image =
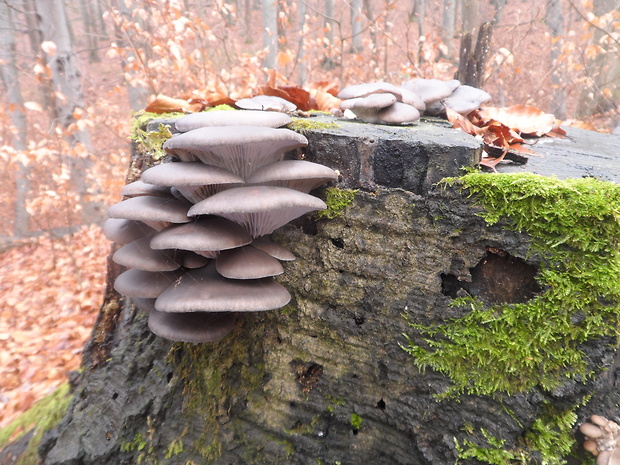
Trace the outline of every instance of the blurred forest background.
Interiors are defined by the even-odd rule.
[[[118,201],[128,163],[131,117],[158,94],[208,103],[224,95],[236,98],[252,96],[268,79],[267,69],[276,70],[278,84],[302,86],[311,91],[382,79],[398,85],[414,77],[452,79],[458,67],[459,42],[464,32],[474,33],[485,20],[494,22],[491,48],[481,87],[493,95],[492,106],[528,104],[589,129],[610,132],[620,118],[620,0],[194,0],[0,0],[0,125],[0,345],[0,428],[67,379],[67,372],[78,368],[81,353],[102,299],[109,245],[99,230],[107,206]]]

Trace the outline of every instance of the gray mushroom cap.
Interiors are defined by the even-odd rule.
[[[197,218],[189,223],[178,225],[173,225],[163,230],[151,238],[150,246],[154,249],[179,249],[195,251],[218,251],[247,245],[252,241],[252,237],[242,226],[224,218],[213,216]]]
[[[143,172],[141,178],[146,183],[153,184],[159,186],[172,186],[181,193],[181,195],[189,200],[193,203],[197,203],[205,198],[218,192],[227,186],[243,184],[244,182],[243,178],[225,169],[209,165],[197,161],[195,162],[174,162],[161,164],[148,169]]]
[[[102,229],[104,236],[109,240],[121,244],[126,244],[143,237],[155,234],[156,230],[152,228],[140,221],[112,218],[107,218],[103,224]]]
[[[113,256],[113,261],[118,264],[127,267],[147,271],[172,271],[178,269],[182,260],[181,254],[172,250],[154,250],[149,246],[152,237],[148,236],[136,240],[125,245],[117,250]]]
[[[291,188],[306,193],[323,184],[330,181],[337,181],[338,175],[335,171],[328,167],[323,165],[302,160],[283,160],[266,165],[258,169],[247,178],[247,184],[253,184],[270,185]]]
[[[209,263],[210,259],[202,255],[196,253],[192,251],[186,251],[183,255],[182,267],[187,268],[199,268],[204,266]]]
[[[275,96],[259,95],[251,98],[241,99],[235,102],[235,105],[239,108],[246,110],[275,111],[278,112],[292,112],[296,110],[297,106],[285,99]]]
[[[118,276],[115,281],[114,287],[119,293],[131,298],[156,298],[183,274],[180,272],[152,272],[135,269],[129,269]]]
[[[191,216],[206,214],[222,216],[244,226],[253,237],[257,237],[272,233],[276,229],[294,219],[311,211],[327,209],[326,205],[321,199],[289,188],[270,186],[253,186],[229,189],[214,195],[194,205],[187,214]]]
[[[426,105],[446,98],[451,96],[455,89],[459,87],[461,83],[457,80],[444,81],[436,79],[427,79],[417,78],[406,82],[402,86],[402,87],[415,93],[423,100]]]
[[[420,118],[420,112],[413,106],[398,102],[378,112],[377,116],[382,122],[390,124],[399,124],[408,123],[416,121]]]
[[[175,125],[176,129],[180,132],[185,132],[202,127],[223,126],[236,126],[241,125],[262,126],[276,128],[284,126],[288,124],[292,121],[289,116],[283,113],[275,112],[268,112],[252,110],[222,110],[214,111],[210,111],[195,113],[183,116],[176,120]]]
[[[443,102],[446,107],[448,107],[464,116],[479,108],[484,104],[491,100],[491,95],[481,89],[465,85],[462,85],[456,89],[450,97],[446,98]]]
[[[172,341],[194,343],[201,343],[214,342],[224,337],[234,329],[236,322],[236,315],[229,313],[208,313],[204,312],[182,313],[167,313],[154,310],[149,313],[148,322],[149,329],[156,335]]]
[[[396,96],[390,93],[378,93],[376,94],[372,94],[362,98],[354,104],[353,109],[354,113],[356,109],[381,109],[389,106],[396,102],[397,100]]]
[[[179,157],[183,162],[199,160],[208,165],[212,165],[226,169],[245,179],[256,169],[266,164],[276,161],[281,160],[287,151],[307,145],[307,139],[303,136],[290,130],[251,126],[227,126],[219,127],[200,128],[173,137],[164,143],[164,148],[169,154]]]
[[[165,198],[149,196],[141,196],[128,199],[120,202],[109,207],[107,213],[109,218],[125,219],[142,221],[155,229],[159,230],[171,223],[185,223],[191,221],[187,216],[187,212],[191,204],[174,198]]]
[[[127,184],[123,187],[121,191],[121,195],[128,197],[145,196],[152,196],[168,198],[172,197],[169,187],[162,186],[158,186],[147,184],[141,180],[139,180],[134,182]]]
[[[267,253],[251,246],[247,246],[228,250],[221,252],[216,259],[216,268],[219,274],[227,278],[234,279],[256,279],[280,275],[285,271],[279,261]]]
[[[176,283],[168,287],[158,298],[156,302],[156,309],[160,311],[177,313],[201,311],[208,312],[244,312],[265,311],[279,308],[287,304],[290,300],[290,295],[286,289],[271,278],[244,280],[233,280],[222,277],[215,269],[215,265],[210,264],[205,267],[189,271]]]
[[[396,101],[414,106],[421,111],[425,110],[425,105],[422,99],[412,91],[383,81],[360,84],[349,86],[341,90],[337,97],[346,101],[347,99],[362,98],[376,94],[391,94],[396,97]],[[348,109],[343,107],[341,102],[341,109]]]
[[[265,252],[277,259],[283,261],[294,261],[296,258],[292,252],[286,248],[274,242],[267,236],[262,236],[257,238],[252,242],[252,246]]]

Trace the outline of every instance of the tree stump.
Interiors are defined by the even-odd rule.
[[[611,328],[608,337],[584,341],[582,347],[587,366],[594,374],[588,379],[564,379],[552,390],[535,385],[519,392],[443,396],[454,383],[448,375],[429,368],[421,370],[407,351],[409,336],[420,343],[420,338],[409,324],[440,325],[473,311],[454,304],[455,300],[468,295],[488,304],[530,302],[541,290],[534,279],[546,258],[532,248],[532,238],[524,232],[513,231],[505,220],[489,225],[481,215],[483,208],[460,187],[436,183],[478,162],[482,148],[474,138],[446,127],[445,123],[430,119],[409,127],[389,127],[318,118],[336,126],[305,130],[309,143],[304,159],[328,165],[341,173],[337,188],[357,191],[334,218],[305,217],[275,232],[273,239],[291,249],[298,258],[285,266],[285,274],[278,279],[293,295],[290,304],[281,310],[244,315],[231,335],[216,343],[197,345],[170,342],[153,335],[147,328],[145,315],[109,288],[84,358],[83,369],[66,417],[46,438],[39,449],[45,465],[146,464],[422,464],[483,463],[475,450],[522,451],[535,459],[548,452],[528,447],[527,434],[541,430],[537,426],[568,411],[576,416],[556,440],[572,438],[574,451],[581,449],[572,431],[591,412],[617,419],[618,388],[615,330]],[[148,151],[137,150],[132,157],[129,180],[153,162]],[[317,192],[325,198],[338,190]],[[119,270],[110,268],[110,283]]]

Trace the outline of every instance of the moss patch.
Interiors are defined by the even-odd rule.
[[[618,336],[620,327],[620,186],[592,179],[561,180],[529,174],[494,174],[470,173],[461,178],[447,181],[461,186],[485,208],[481,214],[489,225],[503,221],[508,229],[527,232],[532,239],[532,252],[540,255],[542,263],[537,279],[544,292],[524,304],[487,305],[471,297],[454,299],[453,306],[467,306],[469,311],[465,316],[432,326],[409,323],[417,335],[408,337],[407,350],[421,369],[431,368],[448,376],[453,382],[452,389],[438,397],[463,394],[480,395],[514,394],[536,387],[549,391],[571,378],[582,381],[593,374],[595,368],[590,366],[582,349],[584,343]],[[561,412],[547,412],[536,420],[517,448],[507,450],[503,441],[481,431],[487,445],[482,446],[467,442],[458,446],[460,458],[473,458],[493,464],[532,463],[532,451],[545,458],[541,463],[562,464],[574,441],[570,432],[576,417],[572,409]]]
[[[512,394],[537,386],[550,391],[568,378],[582,378],[591,374],[580,346],[585,342],[608,336],[617,336],[620,328],[620,186],[591,179],[560,180],[528,174],[493,174],[471,173],[451,183],[459,183],[484,206],[483,216],[489,225],[505,219],[509,228],[526,232],[533,238],[533,249],[544,258],[538,278],[544,292],[528,302],[521,304],[487,306],[472,298],[456,299],[453,305],[467,305],[470,311],[464,317],[433,327],[411,324],[424,339],[424,344],[417,344],[411,337],[407,348],[420,368],[430,367],[449,376],[454,384],[451,393],[490,394],[501,392]]]
[[[11,442],[17,440],[34,428],[34,433],[24,453],[16,463],[16,465],[34,465],[41,462],[37,453],[37,448],[44,433],[57,425],[64,415],[70,402],[71,396],[68,382],[59,387],[51,394],[35,403],[31,408],[4,428],[0,429],[0,451]]]
[[[331,187],[326,189],[325,194],[325,202],[327,205],[327,209],[316,213],[316,219],[324,218],[333,219],[341,215],[344,211],[353,201],[358,190],[352,190],[340,189]]]
[[[331,122],[317,121],[312,118],[293,118],[292,122],[287,125],[288,128],[297,132],[303,133],[307,131],[316,130],[336,129],[340,127],[337,123]]]

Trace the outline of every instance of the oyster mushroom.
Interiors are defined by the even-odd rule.
[[[113,256],[113,261],[120,265],[141,270],[157,272],[162,271],[172,271],[178,269],[182,260],[182,254],[178,253],[173,250],[155,250],[150,247],[151,236],[146,236],[129,243],[123,246],[116,251]]]
[[[182,274],[178,272],[171,271],[167,272],[152,272],[135,269],[132,268],[120,274],[115,280],[114,287],[119,293],[131,298],[156,298],[172,284],[176,282]]]
[[[191,221],[187,216],[187,212],[191,204],[174,198],[165,198],[150,196],[139,196],[122,201],[109,207],[107,213],[109,218],[125,219],[130,220],[138,220],[157,230],[160,230],[173,223],[186,223]]]
[[[144,237],[152,235],[157,231],[140,221],[114,218],[107,218],[102,227],[103,235],[109,240],[123,245]]]
[[[251,98],[241,99],[235,102],[235,106],[242,109],[247,110],[273,111],[278,112],[292,112],[296,110],[297,106],[287,100],[276,96],[262,95],[258,95]]]
[[[292,122],[291,117],[283,113],[275,112],[267,112],[255,110],[221,110],[217,111],[210,111],[195,113],[183,116],[175,121],[175,127],[180,132],[187,132],[191,130],[203,127],[222,126],[236,126],[241,125],[262,126],[276,128],[284,126]]]
[[[210,264],[205,267],[188,271],[176,282],[159,295],[155,304],[156,310],[163,312],[183,313],[188,312],[249,312],[273,310],[286,305],[290,299],[290,295],[284,287],[271,278],[243,280],[229,279],[221,276],[216,270],[215,265]]]
[[[257,279],[274,276],[282,274],[285,271],[279,261],[267,253],[251,246],[247,246],[221,252],[217,257],[215,262],[218,273],[227,278],[232,279]]]
[[[330,168],[323,165],[302,160],[283,160],[266,165],[256,170],[247,178],[247,184],[260,185],[270,185],[291,188],[306,193],[327,182],[338,180],[338,174]]]
[[[257,168],[275,161],[281,160],[286,152],[307,145],[307,140],[304,136],[287,129],[277,129],[265,127],[245,126],[203,127],[170,138],[164,145],[166,152],[179,158],[184,162],[199,160],[206,164],[223,168],[245,179]]]
[[[235,314],[222,312],[216,313],[197,312],[189,313],[171,313],[161,312],[154,309],[149,313],[148,320],[148,325],[150,330],[155,334],[166,339],[179,342],[199,343],[214,342],[223,338],[233,330],[236,322],[236,318]]]
[[[225,169],[205,164],[201,162],[175,162],[161,164],[148,169],[143,172],[141,179],[146,183],[158,186],[171,186],[180,192],[182,196],[194,203],[198,202],[209,196],[214,194],[227,187],[243,184],[244,180],[240,176],[236,175]]]
[[[475,110],[479,109],[484,104],[491,100],[491,95],[481,89],[480,89],[466,85],[461,85],[455,90],[451,96],[443,100],[443,104],[460,114],[465,116]]]
[[[244,226],[249,233],[255,238],[268,234],[292,220],[311,211],[322,210],[327,208],[326,204],[319,198],[289,188],[269,186],[254,186],[229,189],[214,195],[194,205],[188,212],[188,216],[195,216],[204,214],[221,216]]]

